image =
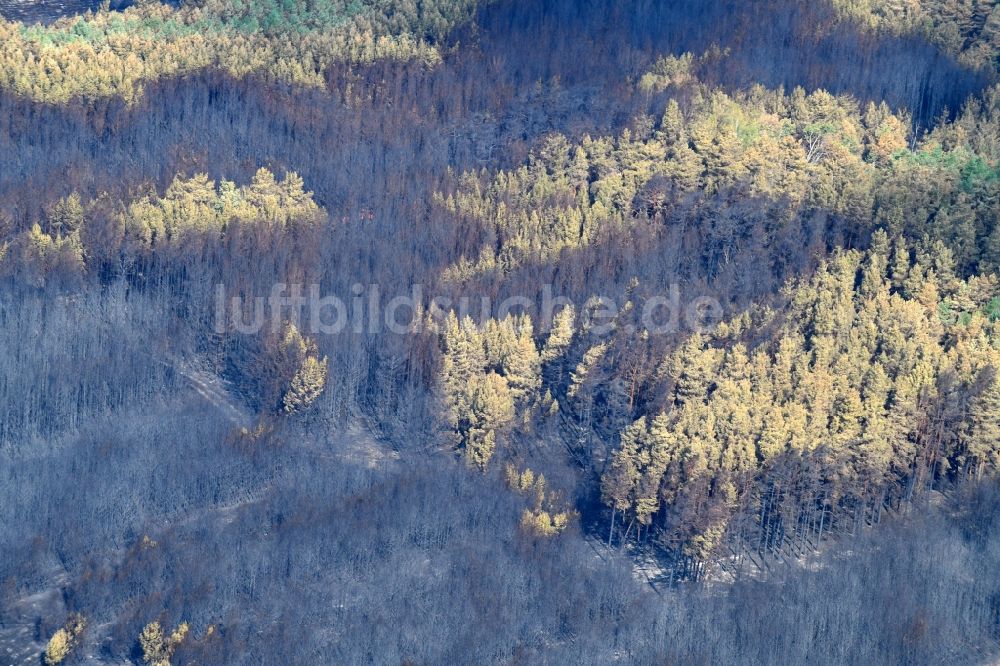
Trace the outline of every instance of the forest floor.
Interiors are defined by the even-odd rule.
[[[22,598],[5,609],[5,614],[12,620],[0,626],[0,666],[21,666],[27,664],[41,664],[46,644],[39,635],[39,625],[38,618],[51,616],[61,611],[63,603],[59,590],[59,585],[66,582],[65,573],[59,572],[53,574],[53,583],[50,587]]]
[[[38,664],[40,655],[46,647],[35,639],[35,623],[24,623],[22,624],[15,624],[0,628],[0,665],[7,666],[20,666],[24,664]]]
[[[45,586],[7,604],[0,625],[0,666],[25,666],[29,664],[41,664],[47,640],[41,633],[41,620],[65,616],[66,610],[61,591],[69,582],[67,573],[54,562],[53,571]],[[358,420],[351,421],[332,425],[332,435],[326,439],[333,444],[325,447],[313,442],[306,442],[291,454],[307,456],[319,465],[357,465],[372,469],[386,469],[399,460],[399,453],[381,442]],[[170,364],[172,369],[187,380],[191,391],[217,410],[237,429],[251,427],[255,420],[251,411],[226,381],[197,361],[177,360]],[[197,507],[158,526],[166,530],[201,521],[231,522],[239,509],[266,499],[269,488],[265,486],[247,489],[234,501]],[[89,636],[82,647],[81,660],[86,663],[110,663],[99,656],[103,638],[101,629],[111,622],[88,629]],[[123,555],[119,550],[105,553],[111,561]]]
[[[246,406],[232,391],[226,382],[219,376],[190,362],[182,360],[174,363],[173,368],[188,381],[195,391],[207,402],[214,407],[228,420],[236,427],[245,428],[251,426],[252,418]]]

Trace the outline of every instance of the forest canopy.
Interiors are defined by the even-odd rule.
[[[76,664],[443,663],[700,664],[993,663],[1000,654],[1000,123],[996,3],[978,1],[618,0],[192,0],[127,6],[70,1],[57,21],[30,25],[0,18],[0,525],[0,654],[16,663]]]
[[[988,90],[982,100],[972,100],[954,122],[943,122],[925,136],[913,136],[908,117],[871,102],[864,107],[849,96],[834,96],[822,90],[808,94],[799,87],[788,94],[759,87],[733,95],[699,84],[690,71],[691,56],[664,59],[638,84],[649,91],[668,90],[682,98],[684,106],[672,99],[659,117],[648,115],[637,120],[634,128],[614,137],[587,137],[573,144],[560,135],[550,136],[523,166],[484,180],[469,172],[459,179],[456,191],[438,194],[437,205],[476,229],[482,246],[449,268],[445,277],[459,282],[492,270],[504,274],[527,262],[557,260],[561,252],[585,246],[640,225],[663,225],[695,199],[750,197],[773,202],[764,231],[768,237],[780,237],[792,216],[822,213],[840,218],[857,233],[869,233],[882,226],[894,235],[941,240],[951,248],[961,271],[998,271],[1000,261],[1000,86]],[[719,243],[733,243],[741,233],[736,221],[719,216],[713,222]]]
[[[782,542],[822,538],[823,530],[853,530],[886,507],[898,506],[919,487],[933,485],[935,478],[976,478],[995,473],[1000,463],[1000,359],[997,338],[1000,328],[1000,293],[995,275],[964,281],[956,278],[950,252],[941,244],[926,244],[913,255],[902,239],[890,244],[886,233],[878,231],[866,257],[856,251],[836,254],[809,279],[788,286],[785,307],[748,312],[704,338],[695,334],[659,367],[669,389],[664,411],[643,416],[622,433],[621,444],[601,481],[604,502],[640,527],[664,521],[658,539],[703,561],[734,531],[764,549],[788,547]]]
[[[380,60],[417,61],[430,65],[440,61],[442,41],[451,29],[471,19],[478,8],[490,3],[473,0],[435,0],[430,2],[357,0],[226,2],[222,0],[187,0],[178,6],[149,1],[119,11],[106,8],[59,20],[49,25],[27,25],[0,19],[0,87],[40,101],[63,104],[74,98],[95,99],[118,96],[132,103],[140,97],[146,84],[212,67],[240,78],[252,74],[297,85],[324,87],[328,68],[335,63],[369,63]],[[969,67],[996,72],[1000,66],[1000,8],[984,0],[936,0],[932,2],[906,2],[831,0],[841,15],[866,27],[892,34],[919,34],[929,38]]]
[[[989,0],[833,0],[836,7],[847,15],[871,27],[898,33],[916,32],[939,44],[966,64],[977,68],[1000,69],[1000,6]]]
[[[442,0],[434,2],[377,2],[357,0],[324,0],[317,2],[268,0],[263,2],[207,0],[174,6],[145,1],[119,12],[104,8],[86,15],[64,18],[51,25],[26,25],[0,20],[0,87],[43,102],[63,103],[75,98],[91,99],[116,96],[132,102],[142,95],[143,86],[160,78],[178,76],[205,68],[216,68],[238,77],[254,74],[299,85],[324,86],[326,69],[334,62],[363,63],[381,59],[416,60],[431,64],[441,57],[435,45],[456,23],[468,19],[476,6],[475,0]]]

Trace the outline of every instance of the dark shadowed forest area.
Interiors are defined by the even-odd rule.
[[[0,3],[0,664],[991,664],[1000,655],[1000,230],[1000,6],[986,0],[421,0],[153,0],[133,3]]]

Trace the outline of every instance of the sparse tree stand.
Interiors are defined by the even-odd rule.
[[[73,613],[62,628],[58,629],[49,640],[44,655],[45,666],[54,666],[62,663],[78,645],[86,626],[86,622],[83,616]]]
[[[180,623],[169,636],[165,636],[162,628],[159,622],[153,622],[145,626],[139,638],[139,642],[143,653],[143,660],[149,666],[171,666],[171,659],[176,649],[185,639],[189,631],[188,623]]]
[[[325,388],[328,374],[328,359],[319,357],[316,343],[301,334],[295,324],[287,322],[280,336],[267,340],[258,371],[260,375],[263,402],[276,412],[291,414],[305,410],[321,395]]]
[[[508,464],[505,476],[509,487],[518,494],[533,496],[533,506],[523,510],[520,523],[521,529],[530,534],[541,537],[552,537],[561,533],[567,528],[571,520],[576,516],[575,512],[553,508],[560,498],[554,493],[547,494],[545,476],[540,474],[536,477],[532,470],[526,469],[520,473],[515,466]]]
[[[285,413],[293,413],[303,410],[313,403],[322,393],[326,384],[328,369],[328,362],[326,358],[320,360],[314,356],[306,356],[301,365],[293,377],[283,399],[283,409]]]

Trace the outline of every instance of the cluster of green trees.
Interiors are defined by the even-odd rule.
[[[171,659],[178,646],[183,643],[189,632],[189,627],[188,623],[182,623],[167,636],[159,622],[153,622],[145,626],[139,638],[139,642],[143,655],[143,661],[150,666],[171,666]]]
[[[963,62],[974,67],[1000,68],[1000,6],[990,0],[833,0],[834,5],[842,12],[870,27],[900,33],[919,32],[957,57]]]
[[[474,229],[472,250],[445,271],[444,278],[458,289],[523,280],[594,254],[633,243],[634,253],[648,252],[656,243],[628,241],[630,235],[669,237],[716,201],[758,201],[759,249],[779,244],[802,217],[838,219],[840,232],[865,243],[875,230],[870,254],[839,252],[812,277],[789,287],[778,310],[758,309],[721,327],[717,335],[671,341],[648,336],[637,316],[650,292],[664,284],[633,281],[609,335],[593,336],[570,308],[542,352],[543,370],[530,425],[515,424],[506,440],[517,442],[559,408],[559,436],[582,465],[601,479],[601,495],[610,513],[609,540],[658,544],[694,564],[710,561],[724,544],[739,552],[799,553],[832,532],[853,531],[936,483],[979,476],[997,467],[1000,439],[995,322],[1000,314],[995,274],[1000,268],[1000,87],[970,101],[954,120],[916,137],[905,114],[820,91],[783,93],[758,87],[732,95],[698,83],[697,68],[725,53],[662,58],[636,85],[650,95],[666,92],[673,97],[661,118],[640,117],[621,136],[574,141],[551,135],[518,170],[464,174],[435,203],[461,226]],[[706,237],[719,266],[746,245],[740,217],[708,214]]]
[[[561,508],[563,499],[557,492],[547,492],[547,484],[544,474],[535,474],[529,467],[520,472],[515,465],[508,463],[505,474],[508,487],[514,491],[531,499],[531,505],[522,512],[520,524],[522,530],[530,534],[543,537],[551,537],[563,532],[576,517],[574,512]]]
[[[203,173],[187,178],[177,177],[161,196],[146,196],[130,203],[121,218],[124,244],[137,252],[177,248],[182,253],[197,252],[198,247],[183,247],[190,242],[198,242],[232,233],[240,224],[257,223],[281,229],[296,224],[312,224],[322,220],[324,213],[303,186],[303,180],[292,171],[279,181],[267,168],[260,168],[249,185],[241,186],[226,180],[216,183]]]
[[[884,104],[868,103],[864,108],[848,96],[834,96],[821,90],[808,94],[798,88],[787,94],[757,86],[747,92],[730,94],[703,86],[692,76],[692,57],[664,58],[639,85],[652,91],[668,87],[681,102],[671,100],[661,118],[642,117],[617,137],[586,138],[575,144],[558,135],[549,138],[522,167],[489,177],[470,173],[460,177],[454,190],[437,196],[438,206],[479,231],[482,251],[460,259],[445,276],[456,283],[493,270],[501,275],[528,262],[557,260],[561,251],[582,247],[645,223],[660,224],[695,198],[713,196],[734,200],[758,198],[781,203],[768,212],[767,235],[779,238],[793,215],[820,211],[838,217],[860,234],[882,226],[895,234],[944,240],[953,250],[961,271],[1000,269],[1000,127],[1000,88],[992,88],[979,100],[972,101],[953,123],[942,123],[926,136],[912,136],[908,116],[893,112]],[[736,237],[735,230],[719,229],[718,237]]]
[[[540,399],[538,392],[541,385],[541,358],[535,342],[533,324],[529,316],[510,316],[501,321],[489,319],[481,329],[469,316],[461,320],[452,311],[444,324],[441,336],[443,351],[439,381],[443,406],[455,443],[465,459],[472,465],[485,469],[514,421],[527,422]]]
[[[963,278],[951,250],[938,238],[914,242],[875,231],[869,251],[836,251],[813,275],[789,283],[776,306],[756,306],[705,334],[693,334],[676,347],[655,342],[635,323],[641,300],[632,297],[618,310],[611,332],[594,333],[587,325],[588,303],[578,317],[572,305],[561,310],[544,336],[536,336],[527,314],[475,323],[450,314],[441,332],[443,354],[439,386],[455,446],[470,464],[484,469],[495,456],[515,461],[537,435],[563,442],[600,480],[601,497],[610,514],[608,540],[658,545],[693,566],[694,576],[726,546],[739,556],[798,553],[815,547],[826,535],[852,533],[929,489],[955,481],[977,480],[1000,469],[1000,287],[993,274]],[[556,511],[544,508],[540,498],[523,522],[539,533],[554,528]],[[507,465],[508,485],[530,494],[533,477]],[[622,426],[617,437],[607,435],[616,423]]]
[[[89,272],[97,274],[108,268],[130,267],[133,272],[155,261],[181,265],[199,260],[208,249],[223,248],[233,254],[252,254],[255,249],[263,250],[287,235],[319,225],[326,215],[304,188],[302,178],[290,171],[279,181],[269,170],[261,168],[248,185],[240,186],[230,181],[215,182],[202,173],[189,178],[177,176],[161,196],[152,191],[124,204],[105,195],[84,203],[76,192],[62,199],[48,209],[43,220],[37,221],[27,231],[16,233],[11,223],[0,229],[0,271],[41,285],[50,280],[73,283]]]
[[[838,252],[815,275],[788,286],[783,307],[754,309],[725,324],[712,335],[694,335],[661,363],[658,370],[668,389],[665,404],[627,427],[602,479],[602,496],[612,513],[625,519],[620,535],[625,540],[651,528],[663,545],[702,561],[710,558],[728,534],[761,551],[801,550],[830,530],[851,531],[943,479],[979,478],[1000,465],[1000,294],[995,276],[958,279],[950,252],[939,242],[924,242],[914,250],[878,231],[867,254],[856,251]]]
[[[86,620],[82,615],[72,614],[67,620],[65,624],[52,635],[47,644],[43,659],[46,666],[56,666],[64,662],[67,658],[79,644],[82,635],[86,627]]]
[[[255,360],[253,370],[257,379],[256,384],[263,395],[262,403],[272,411],[287,414],[296,413],[309,407],[324,391],[328,374],[328,358],[320,358],[316,342],[302,335],[294,323],[287,322],[279,335],[274,336],[268,340],[263,354]]]
[[[174,6],[152,2],[141,3],[120,12],[107,9],[61,20],[49,26],[28,26],[0,19],[0,86],[39,101],[64,103],[74,98],[93,99],[118,96],[132,102],[142,95],[143,85],[162,78],[214,67],[238,77],[254,74],[301,85],[324,86],[326,69],[335,62],[365,63],[385,59],[436,62],[441,58],[435,44],[455,24],[468,18],[476,6],[475,0],[437,0],[433,2],[353,0],[269,0],[262,2],[207,0]]]

